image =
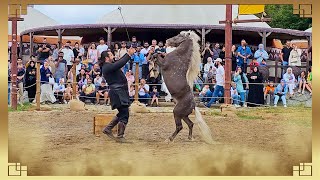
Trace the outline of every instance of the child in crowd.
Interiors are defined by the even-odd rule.
[[[157,108],[159,104],[158,99],[160,96],[158,90],[157,92],[157,87],[155,86],[153,86],[153,90],[150,94],[151,98],[152,96],[151,107],[155,101],[156,103]]]
[[[260,64],[261,67],[267,66],[266,60],[264,58]]]
[[[237,88],[236,83],[232,82],[231,86],[232,85],[230,89],[231,93],[231,98],[232,96],[233,103],[235,107],[240,107],[239,102],[240,104],[240,97],[237,91]]]
[[[267,105],[273,104],[272,103],[271,101],[275,100],[274,99],[274,93],[275,89],[273,81],[269,81],[271,82],[268,82],[268,84],[265,88],[264,95],[264,100],[265,100]]]
[[[129,93],[130,101],[133,102],[135,94],[135,90],[134,85],[130,85]]]
[[[69,103],[67,102],[73,99],[72,94],[72,90],[73,92],[72,88],[71,83],[67,83],[67,86],[64,93],[64,102],[67,103]]]

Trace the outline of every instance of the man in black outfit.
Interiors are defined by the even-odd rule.
[[[109,93],[110,101],[112,109],[117,109],[118,113],[106,127],[104,128],[103,133],[112,139],[118,142],[126,142],[123,136],[129,117],[129,108],[130,100],[129,96],[127,79],[121,69],[131,58],[134,53],[136,52],[134,48],[131,47],[125,55],[118,61],[114,62],[114,56],[112,52],[104,51],[101,53],[101,57],[99,61],[100,65],[102,68],[102,74],[110,88]],[[113,137],[112,130],[118,123],[118,133],[117,137]]]

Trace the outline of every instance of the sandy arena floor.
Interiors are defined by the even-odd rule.
[[[292,167],[302,162],[307,163],[312,161],[311,148],[312,130],[311,125],[312,118],[311,109],[301,108],[275,109],[254,109],[239,111],[234,118],[220,116],[218,110],[213,110],[210,115],[203,116],[211,130],[217,143],[213,145],[204,144],[199,135],[199,131],[195,125],[194,132],[195,141],[187,140],[188,129],[186,124],[173,143],[165,145],[164,141],[175,130],[175,126],[172,113],[162,113],[132,114],[126,131],[126,139],[132,143],[125,144],[118,144],[103,136],[97,138],[93,134],[93,116],[105,110],[90,109],[83,112],[72,112],[63,108],[57,110],[37,112],[35,111],[9,112],[9,162],[19,162],[23,165],[28,166],[28,175],[171,175],[292,175]],[[191,120],[195,119],[191,115]]]

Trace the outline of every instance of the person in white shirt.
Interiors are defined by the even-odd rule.
[[[240,95],[239,95],[237,90],[237,86],[235,82],[232,82],[230,90],[232,101],[235,107],[240,107],[239,103],[240,101]]]
[[[216,58],[218,59],[214,60],[216,67],[217,65],[216,76],[216,85],[214,89],[213,96],[209,102],[210,103],[207,103],[206,107],[210,108],[212,104],[218,100],[219,94],[223,93],[222,94],[223,96],[224,92],[225,76],[225,71],[223,66],[222,65],[222,59],[220,58]]]
[[[63,59],[64,59],[67,61],[68,73],[72,67],[72,62],[74,59],[74,53],[70,46],[70,43],[72,42],[68,41],[67,41],[63,48],[60,51],[64,53]]]
[[[142,78],[140,81],[140,85],[138,89],[139,101],[145,103],[147,106],[150,97],[149,92],[149,85],[146,84],[146,80]]]
[[[146,80],[148,73],[149,69],[147,57],[148,54],[149,44],[148,42],[145,42],[143,46],[143,50],[142,48],[140,52],[141,53],[143,54],[145,58],[143,63],[142,64],[142,78],[145,78]]]
[[[100,59],[101,54],[103,51],[107,51],[108,49],[108,45],[106,45],[103,37],[102,36],[99,40],[99,44],[100,43],[97,47],[98,52],[98,56]]]
[[[59,100],[59,104],[64,103],[63,100],[63,95],[65,90],[64,79],[65,78],[60,78],[59,81],[59,83],[55,83],[54,86],[53,91],[54,89],[54,94],[56,98],[57,99]]]

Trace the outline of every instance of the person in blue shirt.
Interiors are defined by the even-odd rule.
[[[283,79],[282,78],[280,85],[279,83],[275,90],[274,95],[275,93],[274,107],[277,107],[278,99],[279,101],[280,97],[283,103],[284,107],[288,107],[286,105],[286,95],[288,91],[288,87],[285,80]]]
[[[133,66],[132,71],[135,77],[136,64],[138,61],[139,65],[139,79],[143,78],[142,77],[142,69],[143,63],[145,59],[145,57],[143,53],[141,53],[141,46],[137,46],[136,51],[136,53],[132,56],[133,62]]]
[[[253,54],[251,50],[247,45],[246,41],[244,40],[241,41],[241,46],[239,46],[237,50],[238,54],[237,61],[237,66],[241,67],[242,68],[244,73],[248,72],[247,71],[247,62],[248,60]]]
[[[260,66],[261,64],[263,59],[264,60],[268,60],[269,58],[269,57],[268,53],[264,50],[264,46],[263,44],[259,44],[258,48],[259,46],[259,49],[255,52],[254,57],[256,60],[257,58],[257,62],[259,63]]]

